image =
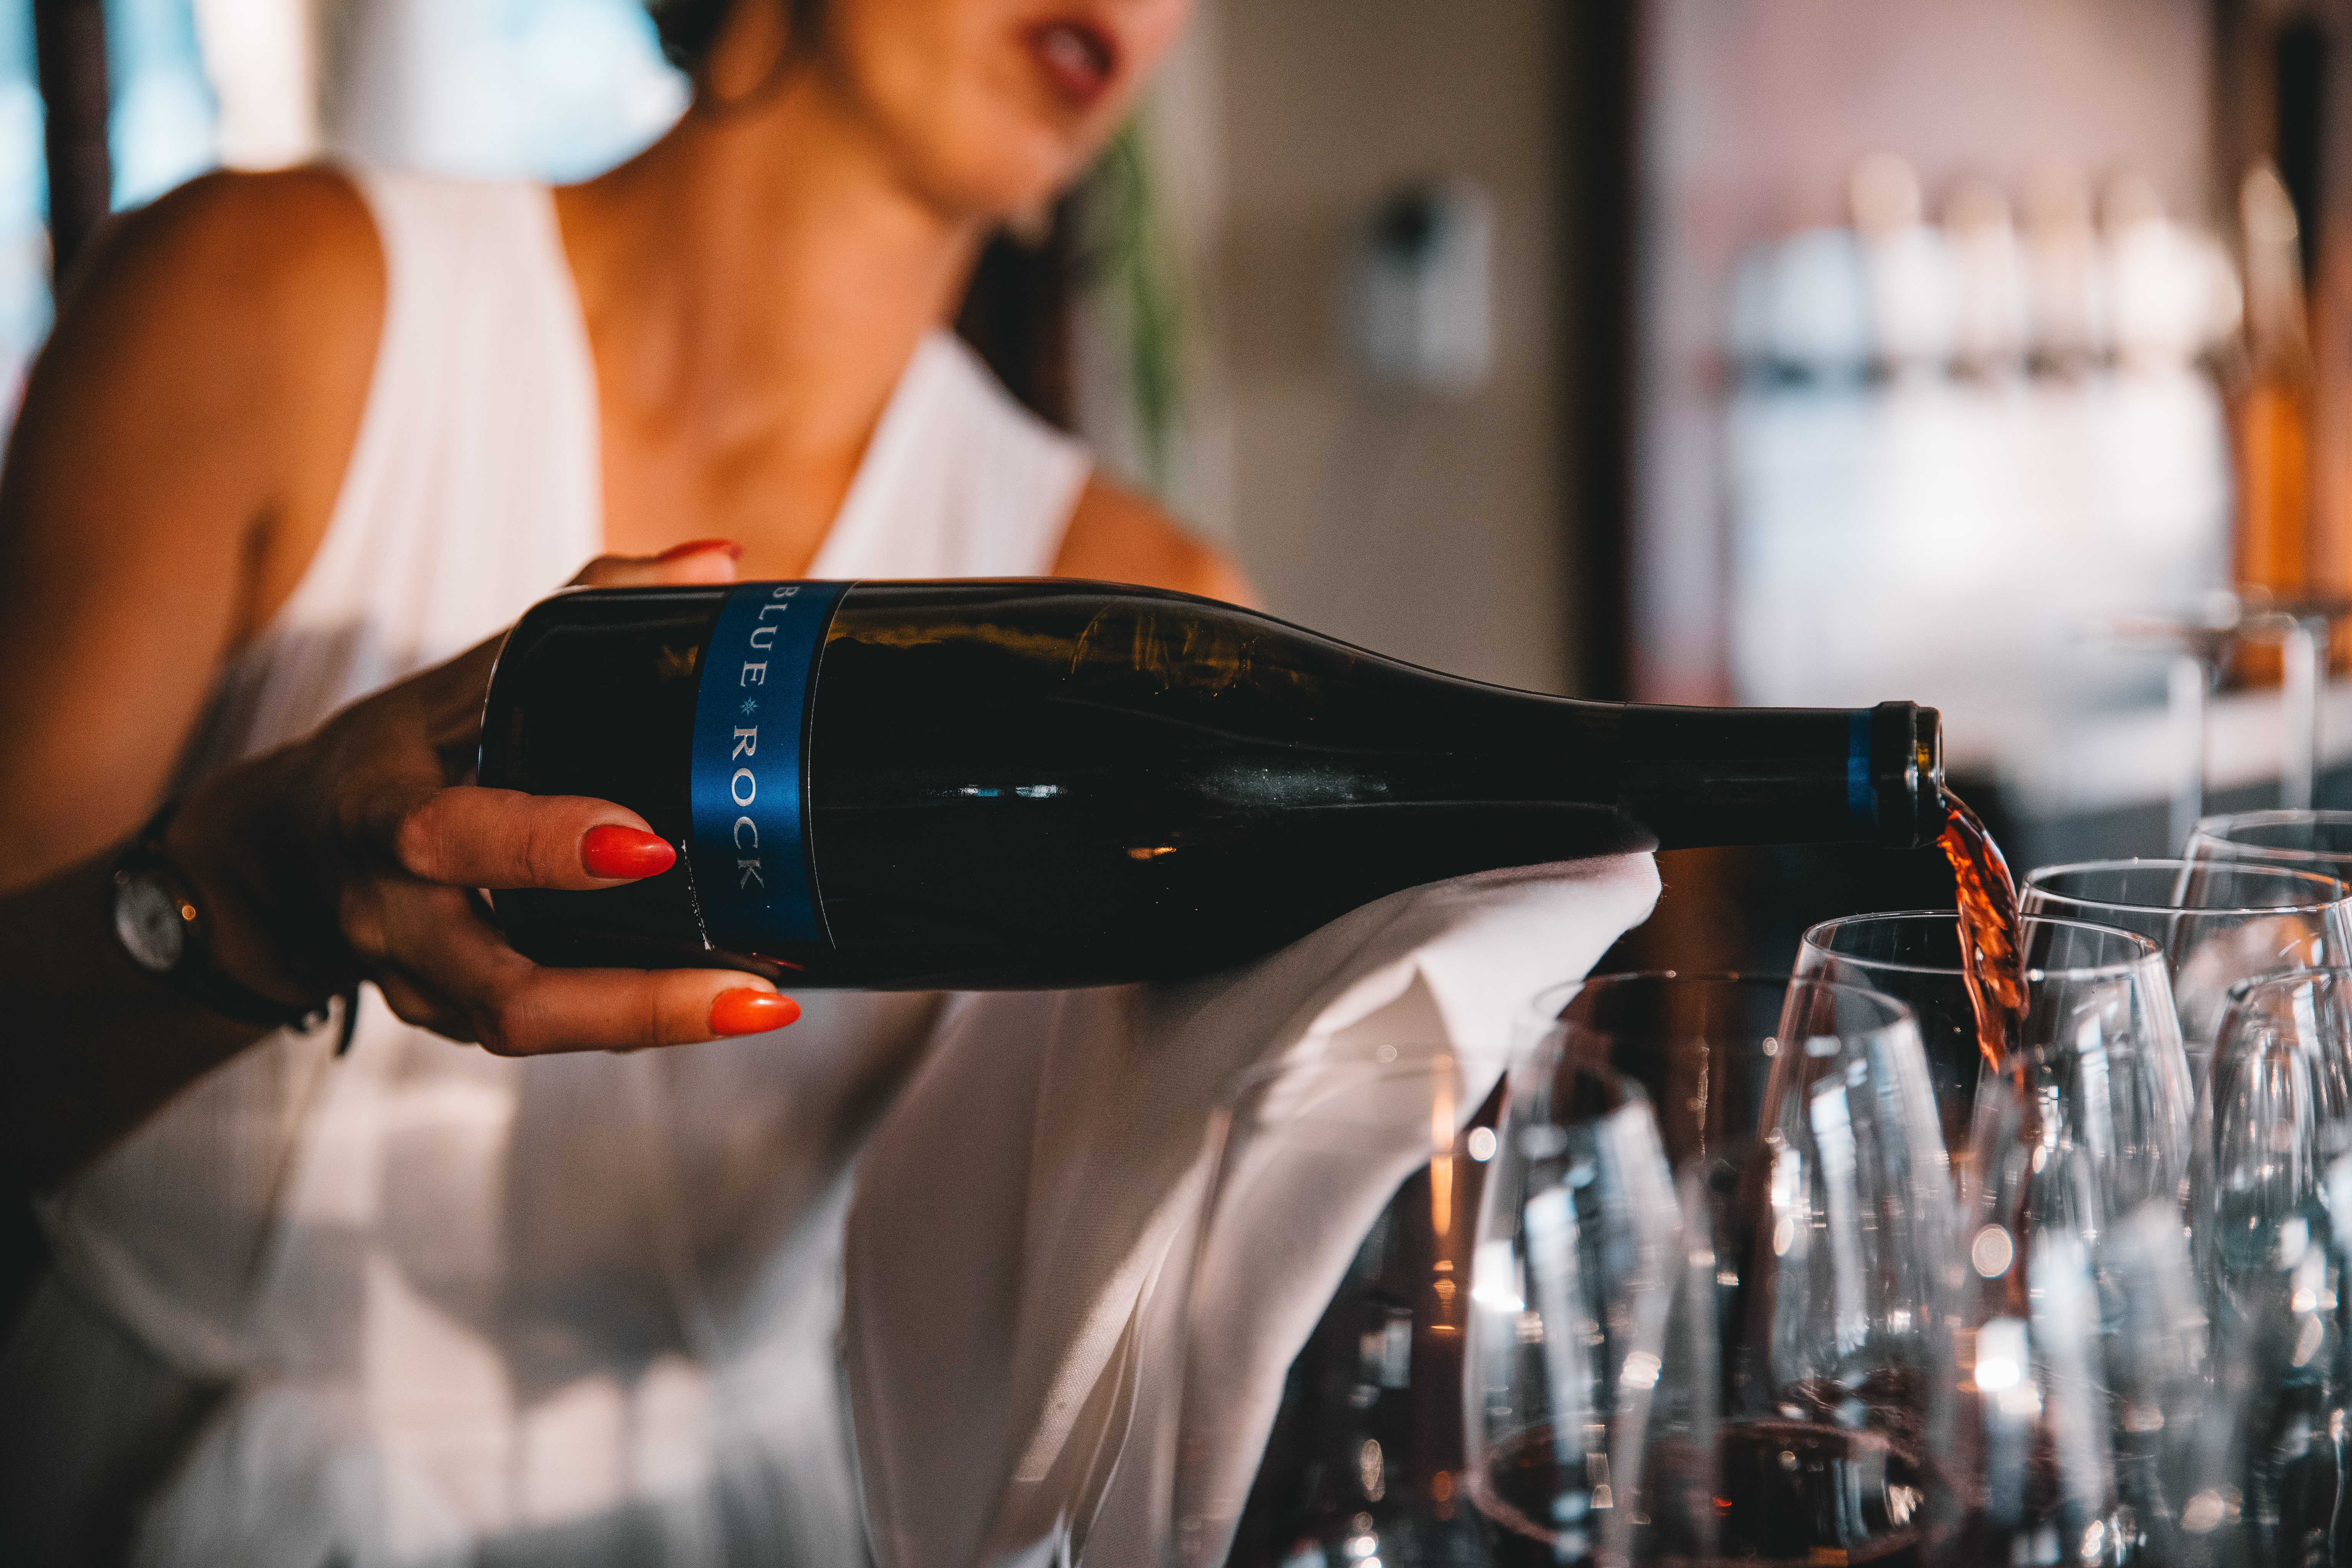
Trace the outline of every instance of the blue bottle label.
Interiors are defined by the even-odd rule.
[[[1874,830],[1877,827],[1878,800],[1872,775],[1872,742],[1874,710],[1854,710],[1849,721],[1849,747],[1847,762],[1847,795],[1850,817],[1858,828]]]
[[[695,711],[690,782],[695,883],[709,939],[717,947],[754,950],[778,943],[830,944],[818,903],[805,832],[806,728],[818,661],[832,611],[849,584],[845,582],[751,583],[730,590],[704,655]]]

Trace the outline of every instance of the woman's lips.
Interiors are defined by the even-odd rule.
[[[1079,21],[1060,20],[1035,26],[1029,34],[1030,50],[1054,89],[1076,109],[1089,108],[1109,88],[1117,71],[1116,49],[1112,40],[1101,31]]]

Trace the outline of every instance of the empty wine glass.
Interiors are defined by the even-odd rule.
[[[2203,1324],[2182,1227],[2190,1110],[2189,1077],[2158,949],[2145,936],[2074,922],[2029,918],[2020,922],[2027,998],[2017,1059],[1981,1080],[1971,1136],[1979,1177],[1963,1244],[1966,1331],[1963,1337],[1971,1417],[1952,1449],[1971,1472],[1971,1558],[2025,1563],[2125,1563],[2165,1555],[2179,1494],[2178,1461],[2204,1384]]]
[[[1638,1083],[1648,1098],[1671,1163],[1677,1172],[1704,1162],[1727,1181],[1736,1174],[1756,1131],[1790,983],[1784,976],[1655,971],[1607,975],[1560,984],[1537,995],[1516,1036],[1520,1061],[1563,1053],[1609,1068]]]
[[[1932,1086],[1915,1022],[1900,1003],[1851,987],[1808,980],[1790,984],[1761,1118],[1763,1154],[1743,1195],[1748,1247],[1738,1274],[1746,1301],[1724,1350],[1730,1385],[1716,1456],[1718,1547],[1726,1555],[1824,1560],[1921,1556],[1957,1529],[1958,1502],[1938,1458],[1950,1446],[1955,1385],[1949,1267],[1955,1244],[1949,1174]]]
[[[2197,1123],[2191,1168],[2191,1210],[2196,1262],[2211,1315],[2228,1421],[2207,1442],[2229,1454],[2213,1496],[2234,1498],[2237,1507],[2208,1509],[2220,1521],[2234,1513],[2252,1561],[2326,1561],[2343,1471],[2347,1387],[2340,1315],[2344,1241],[2330,1177],[2352,1146],[2352,971],[2333,969],[2245,981],[2231,990]]]
[[[1390,1062],[1316,1058],[1240,1074],[1224,1092],[1213,1132],[1213,1171],[1185,1292],[1185,1343],[1167,1532],[1173,1562],[1194,1568],[1377,1560],[1386,1568],[1484,1562],[1466,1501],[1456,1490],[1463,1472],[1462,1369],[1474,1232],[1483,1179],[1495,1152],[1493,1073],[1474,1079],[1437,1044],[1425,1044]]]
[[[2329,876],[2352,887],[2352,810],[2264,810],[2200,818],[2189,837],[2183,854],[2188,859],[2240,861]]]
[[[1546,1050],[1515,1071],[1506,1137],[1544,1132],[1539,1103],[1562,1098],[1558,1083],[1594,1064],[1615,1064],[1647,1088],[1675,1177],[1682,1233],[1662,1366],[1651,1393],[1640,1506],[1617,1521],[1635,1561],[1879,1556],[1910,1547],[1927,1521],[1925,1447],[1949,1354],[1940,1277],[1950,1242],[1948,1186],[1924,1059],[1909,1016],[1893,1000],[1849,987],[1735,974],[1613,976],[1549,994],[1540,1005],[1557,1017]],[[1514,1189],[1499,1169],[1486,1211],[1491,1223]],[[1472,1331],[1500,1342],[1506,1326],[1479,1316]]]
[[[2280,1227],[2302,1225],[2326,1199],[2325,1173],[2336,1157],[2352,1150],[2352,970],[2328,969],[2252,979],[2231,987],[2206,1088],[2198,1108],[2192,1164],[2192,1215],[2200,1271],[2221,1301],[2231,1300],[2240,1273],[2263,1276],[2277,1258]]]
[[[1910,1009],[1919,1026],[1957,1185],[1973,1191],[1975,1110],[1979,1084],[1988,1069],[1962,962],[1965,937],[1955,912],[1945,910],[1862,914],[1819,923],[1803,933],[1796,966],[1799,976],[1863,986],[1896,998]],[[2074,921],[2030,918],[2020,922],[2019,952],[2030,969],[2036,962],[2068,970],[2068,953],[2102,948],[2102,935],[2074,935]],[[2037,993],[2034,975],[2027,975],[2027,1002],[2030,1014]],[[2168,987],[2159,983],[2154,994],[2168,997]],[[2166,978],[2159,967],[2150,972],[2160,983]]]
[[[1634,1534],[1648,1507],[1643,1470],[1652,1396],[1665,1363],[1665,1322],[1677,1270],[1681,1224],[1673,1182],[1646,1097],[1632,1081],[1591,1060],[1550,1051],[1514,1069],[1511,1093],[1477,1232],[1462,1411],[1466,1438],[1468,1485],[1489,1560],[1497,1565],[1593,1563],[1613,1568],[1633,1561]]]
[[[2186,1047],[2200,1069],[2210,1052],[2226,991],[2239,980],[2256,975],[2352,963],[2352,908],[2343,883],[2312,873],[2240,861],[2144,859],[2088,862],[2037,868],[2020,889],[2021,913],[2062,917],[2138,932],[2156,942],[2166,961]]]
[[[1861,986],[1897,999],[1911,1011],[1921,1037],[1946,1144],[1957,1178],[1965,1184],[1974,1104],[1984,1059],[1962,961],[1964,937],[1953,910],[1863,914],[1818,923],[1803,932],[1795,966],[1797,977]]]

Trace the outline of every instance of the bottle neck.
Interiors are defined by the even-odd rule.
[[[1763,843],[1864,842],[1904,847],[1931,841],[1942,828],[1940,727],[1936,711],[1904,701],[1859,710],[1720,709],[1629,705],[1622,714],[1619,810],[1655,834],[1662,848]]]

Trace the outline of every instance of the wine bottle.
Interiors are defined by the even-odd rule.
[[[1940,733],[1935,711],[1899,702],[1867,710],[1724,710],[1591,703],[1521,692],[1410,667],[1251,611],[1187,595],[1085,581],[797,582],[566,592],[528,611],[502,648],[485,711],[478,777],[488,786],[602,797],[634,808],[681,851],[669,872],[614,889],[494,891],[497,913],[517,949],[542,963],[571,965],[735,964],[801,987],[1056,988],[1202,973],[1265,953],[1385,893],[1465,873],[1658,847],[1842,840],[1910,846],[1940,833]]]

